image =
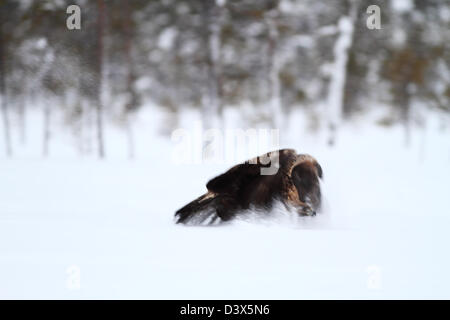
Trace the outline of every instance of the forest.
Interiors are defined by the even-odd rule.
[[[221,128],[226,109],[237,110],[246,126],[262,125],[273,128],[282,128],[293,111],[300,111],[310,118],[317,130],[327,131],[327,144],[332,145],[341,123],[359,121],[372,111],[383,107],[386,112],[376,120],[381,127],[402,124],[408,141],[411,128],[422,125],[422,115],[430,111],[443,115],[443,123],[447,127],[450,108],[450,9],[447,0],[414,1],[410,0],[382,1],[250,0],[179,0],[125,1],[113,0],[79,1],[57,0],[36,1],[28,0],[1,0],[0,5],[0,89],[2,117],[2,153],[13,157],[16,144],[26,144],[28,132],[27,113],[41,113],[43,125],[40,134],[42,155],[48,155],[51,149],[51,137],[60,133],[53,125],[61,117],[66,131],[72,133],[79,143],[75,143],[79,153],[106,157],[104,126],[121,127],[129,142],[128,155],[133,156],[133,126],[141,111],[154,104],[168,116],[162,125],[166,134],[177,128],[185,110],[192,109],[199,111],[204,125]],[[79,9],[79,28],[68,28],[73,12],[67,8],[74,3]],[[369,28],[373,13],[378,13],[380,28]],[[378,12],[369,9],[374,4]]]

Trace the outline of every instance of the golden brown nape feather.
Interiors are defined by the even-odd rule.
[[[195,224],[210,223],[217,221],[228,221],[232,219],[243,211],[252,207],[263,209],[270,209],[274,200],[280,200],[289,208],[293,208],[301,215],[315,215],[320,208],[321,196],[319,179],[322,175],[322,169],[316,160],[308,155],[298,155],[294,149],[282,149],[265,154],[233,167],[223,174],[214,178],[207,183],[208,192],[185,206],[175,213],[177,223]]]

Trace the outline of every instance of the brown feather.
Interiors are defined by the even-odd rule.
[[[212,221],[219,217],[222,222],[230,220],[243,211],[252,207],[267,209],[271,207],[274,200],[280,200],[289,208],[293,208],[299,215],[314,215],[320,208],[321,197],[319,180],[322,176],[322,169],[318,163],[312,156],[304,154],[298,154],[292,149],[283,149],[267,153],[230,168],[227,172],[214,178],[207,183],[208,192],[176,212],[177,223],[191,223],[197,220],[202,222],[213,216]],[[270,167],[273,163],[264,164],[269,157],[274,162],[278,156],[279,169],[274,175],[261,175],[261,169]],[[198,219],[201,215],[202,219]]]

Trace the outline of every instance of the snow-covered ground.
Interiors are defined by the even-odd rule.
[[[405,147],[403,128],[381,128],[371,124],[347,125],[340,129],[336,147],[328,148],[320,135],[306,134],[308,126],[297,117],[292,116],[289,134],[282,132],[282,147],[290,147],[314,155],[322,165],[324,172],[323,190],[325,197],[324,212],[316,218],[299,219],[281,210],[269,221],[237,221],[228,226],[210,227],[184,227],[173,224],[173,213],[183,205],[204,192],[206,181],[230,167],[229,163],[211,164],[173,163],[174,141],[154,134],[161,115],[151,112],[142,116],[136,128],[136,159],[126,159],[126,136],[110,127],[106,135],[107,159],[102,161],[89,157],[76,157],[73,138],[64,134],[53,135],[48,160],[40,157],[41,139],[40,116],[30,113],[27,145],[20,148],[17,141],[13,159],[0,158],[0,298],[90,298],[217,299],[382,298],[450,298],[450,261],[448,246],[450,242],[450,131],[441,131],[436,117],[429,117],[426,128],[413,131],[410,147]],[[183,121],[192,122],[192,115],[186,115]]]

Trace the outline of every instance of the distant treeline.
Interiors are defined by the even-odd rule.
[[[91,125],[96,133],[99,156],[103,156],[103,127],[105,119],[118,121],[124,125],[131,136],[133,114],[148,100],[175,113],[185,107],[201,108],[205,123],[220,123],[223,108],[248,104],[254,104],[254,121],[265,121],[276,128],[293,108],[322,112],[332,132],[354,113],[361,113],[377,103],[392,105],[392,122],[404,122],[408,128],[411,118],[411,108],[416,102],[430,108],[450,111],[450,7],[447,0],[405,1],[409,6],[397,6],[396,1],[370,0],[355,1],[279,0],[121,0],[48,0],[44,1],[0,0],[0,91],[6,152],[12,154],[10,119],[13,114],[23,117],[27,109],[39,101],[52,101],[43,108],[45,122],[43,153],[47,154],[50,121],[53,108],[59,108],[75,126]],[[68,17],[67,7],[73,4],[80,6],[81,30],[69,30],[66,25]],[[381,29],[368,29],[367,24],[369,5],[377,5],[380,9]]]

